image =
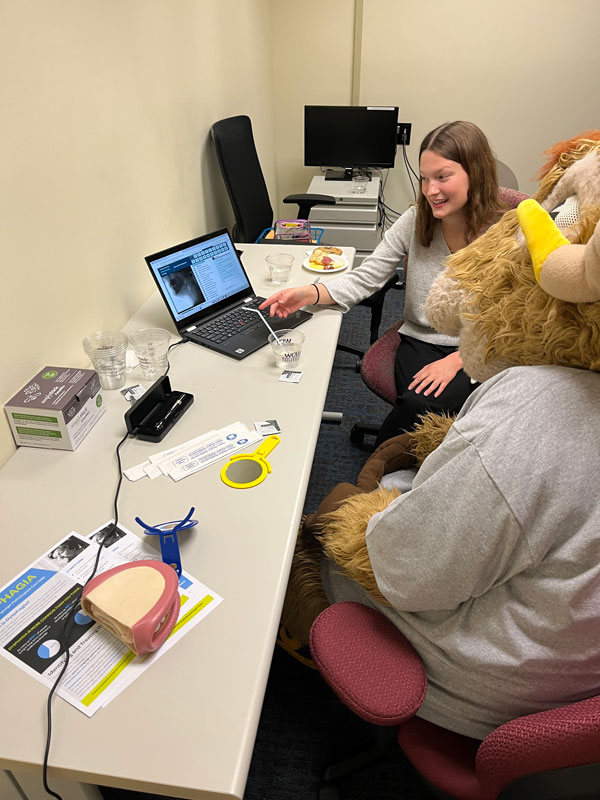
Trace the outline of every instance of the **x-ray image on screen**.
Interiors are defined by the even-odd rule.
[[[198,305],[204,302],[205,298],[190,267],[185,267],[169,274],[165,276],[165,283],[168,288],[175,309],[177,313],[181,313]]]

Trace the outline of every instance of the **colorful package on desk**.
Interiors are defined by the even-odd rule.
[[[274,235],[276,239],[281,240],[289,239],[311,242],[311,228],[310,224],[307,220],[297,219],[284,219],[275,221],[274,230]]]
[[[46,366],[39,372],[14,396],[4,406],[16,444],[21,445],[74,451],[105,411],[98,375],[94,370],[62,367]]]

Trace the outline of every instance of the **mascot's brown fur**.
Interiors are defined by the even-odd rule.
[[[599,371],[600,367],[600,302],[570,302],[548,294],[535,270],[518,221],[527,235],[527,230],[516,210],[511,211],[477,240],[448,259],[446,270],[434,281],[425,310],[435,329],[458,338],[465,371],[477,381],[484,381],[507,367],[522,365],[559,365]],[[355,486],[341,483],[323,501],[316,514],[306,517],[300,533],[281,621],[300,642],[307,643],[311,622],[328,604],[320,579],[320,564],[323,553],[356,582],[365,588],[378,603],[385,605],[370,564],[365,538],[367,524],[372,515],[384,509],[399,494],[378,487],[384,474],[419,464],[440,444],[452,423],[452,418],[426,415],[413,434],[393,438],[379,447],[366,463]],[[542,171],[540,187],[534,199],[548,212],[567,202],[576,207],[579,219],[563,231],[566,243],[588,245],[590,257],[595,233],[595,258],[600,247],[600,131],[591,131],[554,146]]]
[[[554,364],[596,370],[600,369],[599,329],[600,309],[594,304],[575,304],[549,296],[536,282],[531,259],[519,227],[516,210],[511,210],[481,237],[448,259],[447,268],[433,284],[425,309],[431,324],[439,331],[459,337],[459,348],[466,372],[475,380],[483,381],[509,366]],[[553,147],[553,155],[535,198],[549,212],[570,197],[577,197],[579,221],[564,233],[571,243],[588,243],[600,218],[600,131],[595,131],[561,144],[566,148],[558,154]]]

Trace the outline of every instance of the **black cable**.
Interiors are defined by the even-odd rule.
[[[392,222],[388,217],[385,210],[386,206],[384,199],[384,191],[387,180],[389,176],[389,169],[385,169],[385,176],[383,170],[378,168],[374,168],[380,174],[380,184],[377,202],[377,211],[378,215],[377,224],[382,227],[382,232],[385,233],[388,226]]]
[[[169,353],[171,349],[184,343],[189,340],[183,338],[169,345],[167,352],[167,368],[164,374],[165,375],[167,375],[169,371],[170,367],[170,362],[168,359],[168,353]]]
[[[406,146],[403,142],[402,146],[403,150],[403,155],[405,163],[408,167],[414,176],[417,181],[420,181],[420,177],[414,170],[411,165],[407,155],[406,148]]]
[[[413,194],[416,203],[417,196],[411,172],[417,177],[412,168],[408,159],[406,152],[406,148],[403,142],[402,148],[403,152],[403,158]]]
[[[63,800],[61,796],[48,787],[47,779],[48,761],[51,739],[52,728],[51,703],[56,690],[67,669],[70,659],[70,647],[68,643],[68,627],[80,605],[75,599],[72,606],[65,619],[61,633],[62,643],[65,648],[65,662],[50,690],[47,700],[47,733],[42,772],[43,785],[46,792],[57,800]],[[119,477],[113,501],[114,521],[105,534],[98,548],[92,572],[82,586],[81,592],[92,579],[97,571],[102,550],[108,540],[118,525],[118,498],[123,478],[120,454],[120,448],[130,434],[128,431],[116,446],[116,454],[119,471]]]
[[[397,211],[390,206],[384,203],[384,207],[386,212],[390,212],[398,218],[404,212],[401,212]]]

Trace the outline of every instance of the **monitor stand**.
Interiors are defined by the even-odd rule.
[[[345,168],[341,170],[334,170],[330,169],[326,170],[325,176],[325,180],[348,181],[352,180],[353,170],[352,168]]]
[[[339,170],[328,169],[325,173],[325,180],[346,181],[351,181],[354,174],[354,169],[350,167]],[[363,174],[367,176],[370,181],[371,179],[371,171],[363,171],[356,174]]]

